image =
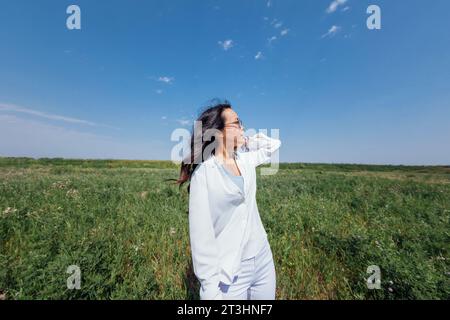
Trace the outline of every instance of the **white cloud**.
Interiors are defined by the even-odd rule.
[[[166,120],[167,118],[167,116],[162,116],[161,118],[162,120]]]
[[[233,40],[229,39],[228,40],[222,41],[218,41],[218,44],[226,51],[233,47],[234,45]]]
[[[350,8],[351,7],[347,6],[345,7],[340,11],[344,12],[348,11]]]
[[[280,34],[282,36],[283,36],[287,35],[290,30],[289,29],[285,29],[281,31]]]
[[[185,119],[178,119],[176,120],[180,125],[185,126],[189,126],[191,124],[191,120]]]
[[[163,92],[164,91],[160,89],[156,89],[155,92],[158,94],[162,94]]]
[[[270,0],[268,0],[266,4],[268,6],[266,7],[271,7],[272,5],[272,1]]]
[[[283,26],[283,22],[275,18],[275,19],[272,20],[270,24],[276,29],[278,29]],[[290,30],[291,29],[285,28],[280,32],[281,37],[282,36],[285,36]],[[274,36],[269,39],[269,43],[270,43],[278,38]]]
[[[255,60],[259,60],[259,59],[263,58],[262,52],[260,51],[255,55],[254,59],[255,57]]]
[[[0,103],[0,111],[10,111],[14,112],[23,113],[35,116],[52,120],[61,121],[75,124],[79,124],[91,126],[99,126],[101,125],[90,121],[80,119],[53,114],[51,114],[39,111],[18,106],[12,104]]]
[[[61,126],[57,126],[34,120],[21,118],[13,115],[0,114],[0,152],[0,156],[46,157],[82,158],[97,159],[103,159],[107,158],[116,159],[153,159],[170,158],[170,154],[162,142],[155,141],[146,141],[142,143],[134,140],[130,141],[121,140],[117,138],[66,128]]]
[[[331,2],[326,11],[326,12],[330,14],[336,11],[338,7],[343,5],[348,1],[346,0],[335,0]]]
[[[278,38],[276,36],[272,36],[272,37],[268,39],[269,44],[270,44],[275,40]]]
[[[328,31],[328,32],[323,35],[322,34],[322,38],[324,38],[328,36],[328,37],[332,37],[333,36],[338,32],[340,31],[341,27],[339,26],[333,25]]]
[[[282,22],[279,22],[275,24],[274,26],[275,28],[279,28],[284,24]]]
[[[163,82],[169,84],[171,84],[172,83],[174,79],[173,77],[162,76],[161,75],[158,79],[159,82]]]

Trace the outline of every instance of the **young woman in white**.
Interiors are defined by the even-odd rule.
[[[261,133],[244,138],[242,123],[229,103],[225,102],[209,108],[201,114],[196,123],[202,125],[199,130],[194,129],[192,136],[190,156],[182,162],[179,184],[189,181],[189,230],[194,272],[200,283],[200,299],[275,299],[276,276],[273,258],[267,235],[260,218],[256,201],[256,166],[269,162],[272,154],[281,146],[280,140],[271,138]],[[244,146],[247,152],[242,151]]]

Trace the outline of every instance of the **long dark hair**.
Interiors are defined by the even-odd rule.
[[[214,147],[211,151],[211,154],[205,156],[204,152],[208,145],[215,142],[216,137],[212,135],[211,139],[204,139],[210,141],[204,141],[203,137],[206,131],[210,129],[222,130],[224,127],[223,110],[233,107],[227,99],[223,101],[207,106],[205,110],[201,113],[192,127],[192,131],[190,143],[190,148],[189,161],[182,161],[181,165],[179,178],[176,181],[180,188],[186,182],[190,181],[191,176],[197,166],[214,154]],[[195,129],[195,125],[201,123],[201,131]],[[193,142],[197,140],[202,142],[197,144]],[[187,188],[189,194],[189,184]]]

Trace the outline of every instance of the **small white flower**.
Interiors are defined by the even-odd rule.
[[[7,215],[8,214],[17,212],[17,209],[15,208],[7,207],[3,212],[4,215]]]
[[[78,190],[74,189],[70,189],[66,192],[66,196],[70,197],[74,197],[78,196],[79,193]]]
[[[143,191],[140,193],[140,197],[143,199],[145,199],[148,195],[149,192],[147,191]]]

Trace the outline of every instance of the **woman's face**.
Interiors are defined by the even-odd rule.
[[[223,131],[224,137],[224,143],[226,143],[227,149],[230,145],[235,149],[240,147],[244,142],[244,129],[240,120],[236,112],[230,108],[224,110],[222,114],[224,119],[224,127]]]

